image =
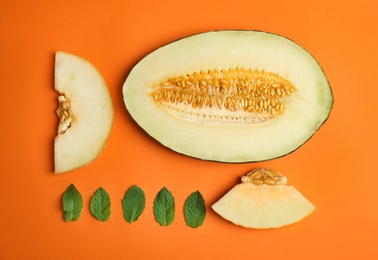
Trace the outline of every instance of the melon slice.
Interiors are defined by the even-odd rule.
[[[234,187],[212,206],[213,210],[225,219],[237,225],[248,228],[260,229],[277,228],[293,224],[303,219],[315,210],[315,206],[303,196],[300,192],[290,185],[286,185],[286,178],[280,174],[270,169],[257,169],[242,178],[242,183],[238,184]]]
[[[132,69],[123,86],[123,95],[125,104],[132,118],[151,136],[165,146],[179,153],[205,160],[236,163],[245,162],[263,161],[283,156],[295,150],[308,140],[328,118],[333,104],[333,96],[327,80],[320,66],[308,52],[291,40],[275,34],[253,31],[216,31],[191,36],[161,47],[145,57]]]
[[[111,129],[113,121],[114,113],[112,101],[108,88],[102,76],[94,66],[84,59],[68,53],[62,52],[57,52],[55,58],[55,81],[54,85],[55,89],[59,94],[58,100],[59,106],[56,112],[59,118],[58,133],[55,139],[54,146],[54,155],[55,173],[61,173],[71,171],[87,165],[96,159],[104,148],[108,139]]]

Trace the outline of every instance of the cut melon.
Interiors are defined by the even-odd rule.
[[[167,147],[179,153],[205,160],[228,162],[250,162],[267,160],[283,156],[297,149],[313,135],[329,116],[333,103],[333,96],[327,80],[320,66],[308,52],[292,41],[284,37],[269,33],[254,31],[216,31],[191,36],[161,47],[145,57],[132,69],[123,86],[123,95],[125,104],[132,118],[151,136]]]
[[[62,52],[57,52],[55,58],[55,81],[54,85],[55,89],[59,94],[58,100],[59,106],[56,112],[59,118],[58,133],[55,139],[54,146],[54,155],[55,173],[61,173],[71,171],[87,165],[96,159],[104,148],[108,139],[111,129],[113,121],[114,113],[112,101],[108,88],[102,76],[94,66],[84,59],[68,53]]]
[[[237,225],[248,228],[260,229],[277,228],[296,223],[312,213],[315,209],[315,206],[303,196],[300,192],[290,185],[286,185],[286,178],[282,176],[279,182],[276,175],[271,175],[272,170],[264,169],[257,169],[252,173],[242,178],[243,182],[235,186],[212,206],[213,210],[225,219]],[[269,174],[262,177],[262,175],[257,178],[252,178],[251,175],[259,172],[264,174],[267,170]]]

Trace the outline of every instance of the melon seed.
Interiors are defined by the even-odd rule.
[[[59,105],[56,111],[56,113],[59,119],[58,129],[58,133],[61,134],[65,133],[70,126],[73,118],[73,114],[71,109],[70,108],[70,102],[64,95],[60,95],[58,98]]]
[[[284,112],[285,106],[283,102],[283,97],[293,94],[296,90],[294,86],[287,80],[275,73],[257,70],[238,68],[230,68],[232,69],[218,71],[217,69],[170,78],[152,86],[151,96],[160,106],[168,112],[182,119],[197,120],[203,117],[204,111],[209,111],[206,114],[206,120],[213,122],[257,123],[265,121],[280,115]]]
[[[285,185],[287,181],[286,177],[279,173],[274,170],[265,168],[257,168],[250,172],[245,176],[241,177],[242,182],[249,182],[256,185],[260,185],[264,184],[271,185]]]

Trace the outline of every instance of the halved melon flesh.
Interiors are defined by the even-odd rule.
[[[125,104],[133,119],[150,135],[164,145],[177,152],[200,159],[227,162],[248,162],[268,160],[286,155],[299,147],[311,137],[329,116],[333,103],[332,92],[322,69],[316,61],[306,50],[287,38],[269,33],[253,31],[216,31],[191,36],[161,47],[145,57],[132,69],[123,86],[123,95]]]
[[[114,113],[112,101],[108,88],[100,72],[91,64],[86,60],[78,56],[63,52],[57,52],[55,59],[55,81],[54,85],[55,89],[59,94],[58,98],[59,106],[56,112],[59,118],[58,133],[55,138],[54,147],[54,155],[55,173],[61,173],[74,170],[89,164],[97,158],[104,148],[108,139],[111,129],[113,121]]]
[[[242,183],[236,185],[212,206],[213,210],[225,219],[237,225],[248,228],[260,229],[277,228],[296,223],[312,213],[316,207],[309,201],[294,187],[290,185],[286,185],[286,178],[280,174],[270,169],[257,169],[246,176],[242,177]],[[252,175],[257,173],[261,175],[255,179]]]

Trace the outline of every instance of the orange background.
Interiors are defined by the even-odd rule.
[[[376,76],[378,65],[378,2],[373,0],[347,1],[312,0],[262,1],[180,1],[174,0],[148,1],[144,0],[94,1],[65,0],[61,1],[24,0],[20,1],[2,0],[0,4],[0,38],[1,111],[0,252],[0,259],[280,259],[378,259],[377,238],[378,230],[377,145],[377,100],[378,90]],[[333,88],[335,103],[332,113],[325,125],[301,148],[288,156],[263,163],[227,164],[202,161],[179,155],[163,147],[142,131],[133,121],[125,109],[122,97],[122,85],[131,68],[145,55],[162,45],[191,34],[221,29],[253,29],[276,33],[292,39],[312,53],[322,66]],[[53,144],[57,123],[57,94],[53,89],[54,52],[58,50],[69,52],[83,57],[95,65],[104,77],[109,87],[115,107],[115,120],[107,147],[95,163],[76,171],[60,175],[53,174]],[[230,224],[212,211],[210,206],[235,184],[244,173],[258,166],[271,167],[283,173],[296,188],[317,206],[316,212],[295,225],[273,230],[249,230]],[[171,226],[161,227],[154,220],[152,211],[153,197],[164,185],[172,192],[176,201],[176,218]],[[146,209],[137,222],[129,224],[122,217],[121,199],[128,188],[135,183],[145,191],[147,200]],[[198,189],[205,198],[208,210],[204,225],[196,230],[185,225],[182,207],[187,196]],[[64,223],[61,205],[62,192],[73,182],[83,196],[84,208],[77,222]],[[108,222],[100,222],[92,217],[89,210],[89,200],[99,186],[107,190],[112,200],[112,213]]]

